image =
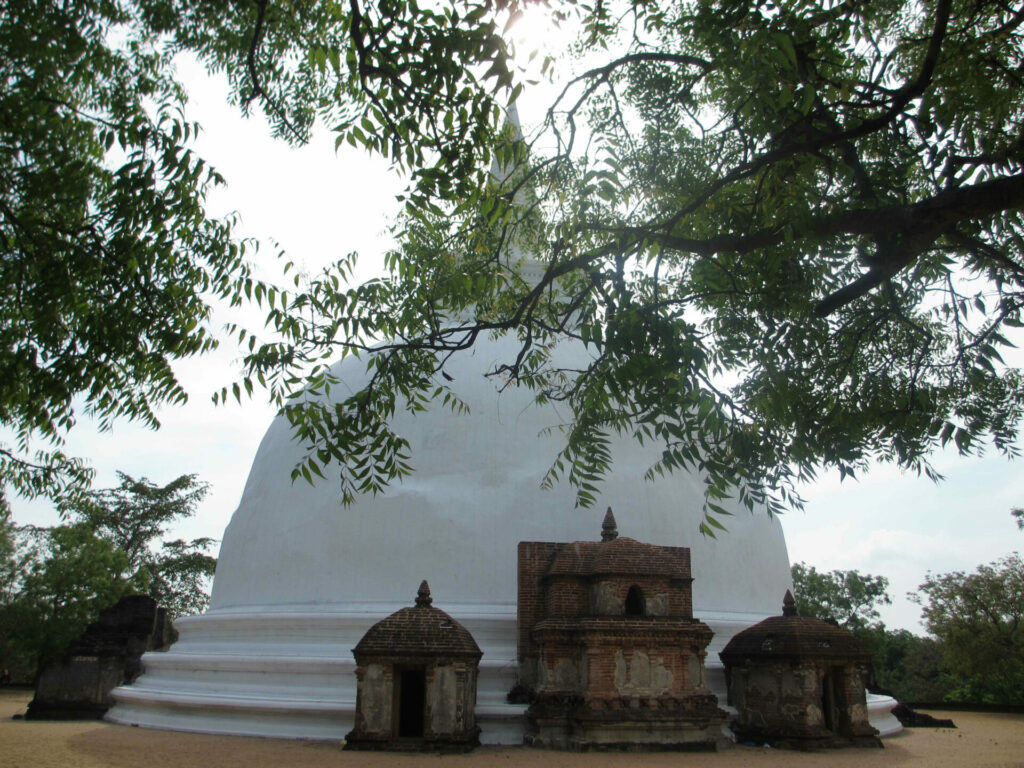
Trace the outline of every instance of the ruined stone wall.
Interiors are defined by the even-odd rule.
[[[354,727],[347,737],[346,749],[380,749],[462,751],[478,744],[479,730],[476,725],[475,710],[476,700],[477,662],[462,660],[427,664],[425,668],[425,691],[422,737],[399,737],[399,710],[396,687],[398,673],[392,660],[381,659],[369,661],[364,659],[357,669],[357,703]],[[398,664],[397,669],[409,668],[404,664]]]
[[[810,735],[815,728],[822,727],[823,721],[820,705],[820,682],[816,670],[807,667],[795,668],[789,662],[775,662],[731,668],[729,684],[729,703],[738,709],[737,723],[739,731],[761,733],[784,733],[787,728]]]
[[[869,671],[867,665],[855,665],[851,664],[844,668],[838,689],[845,702],[848,719],[843,728],[848,728],[851,735],[857,736],[874,731],[869,721],[866,697],[866,683]]]
[[[527,743],[562,749],[634,749],[646,744],[663,748],[714,748],[725,715],[706,686],[705,656],[712,634],[707,625],[693,619],[689,549],[645,544],[614,536],[614,520],[609,510],[600,541],[557,544],[526,542],[519,544],[520,678],[529,696]],[[538,588],[543,589],[543,600],[537,600]]]
[[[449,664],[439,664],[427,669],[426,682],[426,699],[425,738],[440,737],[448,738],[471,734],[475,728],[476,680],[477,671],[476,666],[461,661]]]
[[[650,747],[678,749],[714,749],[725,714],[718,708],[716,697],[705,688],[703,657],[711,632],[701,623],[676,620],[609,618],[565,621],[558,628],[555,619],[542,623],[536,638],[542,650],[536,701],[530,706],[527,742],[538,746],[563,749],[604,749],[629,750]],[[663,624],[654,632],[642,625]]]
[[[395,684],[392,664],[378,663],[371,663],[357,667],[357,698],[354,731],[365,737],[385,739],[391,738],[394,728],[394,692]]]
[[[554,616],[566,618],[576,618],[585,616],[591,612],[591,595],[586,581],[577,577],[569,576],[556,576],[547,580],[545,589],[544,612],[546,616]]]
[[[539,640],[541,648],[535,671],[534,689],[552,694],[568,696],[578,694],[585,687],[587,670],[584,649],[567,634],[560,632],[545,633]]]
[[[626,697],[656,698],[662,696],[675,697],[706,691],[705,649],[712,633],[701,623],[672,620],[657,631],[650,631],[649,620],[610,618],[588,619],[576,622],[549,620],[540,625],[534,638],[541,650],[536,670],[536,690],[545,694],[580,696],[588,700],[603,700]]]
[[[706,685],[703,660],[704,652],[710,633],[705,638],[701,632],[695,637],[683,629],[658,635],[617,632],[613,629],[588,628],[586,635],[587,660],[585,697],[589,699],[609,699],[627,697],[651,698],[684,696],[692,693],[705,691]]]
[[[729,703],[738,709],[735,730],[740,737],[775,743],[790,740],[830,742],[836,739],[856,739],[863,737],[874,740],[874,729],[869,725],[863,679],[864,669],[854,664],[839,665],[819,659],[808,659],[798,663],[791,660],[753,663],[734,667],[729,671]],[[827,715],[823,708],[830,703],[823,686],[828,685],[826,674],[831,677],[834,696],[832,711]]]
[[[149,595],[130,595],[102,611],[96,621],[89,625],[83,634],[71,642],[62,655],[45,666],[37,681],[35,695],[28,708],[26,716],[30,719],[82,719],[101,718],[114,703],[111,693],[115,687],[133,682],[142,671],[141,658],[145,652],[164,649],[170,645],[170,625],[165,612]]]

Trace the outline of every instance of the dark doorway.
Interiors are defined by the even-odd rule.
[[[398,737],[422,738],[424,734],[424,727],[426,696],[425,668],[419,668],[400,670],[398,697]]]
[[[822,679],[822,710],[825,728],[834,733],[839,733],[839,715],[837,703],[836,686],[836,678],[833,672],[827,672]]]
[[[644,616],[644,601],[642,593],[638,586],[634,585],[629,588],[625,602],[625,616]]]

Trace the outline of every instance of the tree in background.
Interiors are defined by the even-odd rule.
[[[1015,520],[1017,525],[1020,530],[1024,530],[1024,508],[1012,508],[1011,511],[1011,515]]]
[[[1019,554],[1013,553],[989,564],[979,566],[974,573],[954,572],[929,576],[912,598],[921,605],[926,628],[942,642],[943,666],[957,685],[948,695],[951,700],[1024,705],[1024,565]]]
[[[949,683],[939,670],[940,644],[931,638],[919,637],[905,630],[888,630],[880,619],[878,607],[892,603],[887,594],[888,578],[853,571],[835,570],[823,573],[803,563],[794,563],[791,568],[794,585],[794,594],[799,614],[827,620],[831,619],[852,632],[872,656],[872,688],[889,693],[904,702],[941,702],[949,689]]]
[[[902,703],[939,703],[945,701],[954,683],[942,669],[942,642],[934,638],[921,636],[904,629],[892,630],[879,625],[874,627],[856,631],[857,639],[872,653],[873,680],[877,690],[891,694]]]
[[[173,618],[201,612],[208,602],[207,588],[216,568],[216,558],[206,553],[215,540],[207,537],[187,541],[181,540],[167,541],[163,538],[169,526],[192,516],[201,500],[208,494],[209,485],[198,480],[196,475],[183,475],[161,487],[144,478],[138,480],[119,471],[120,486],[90,493],[86,502],[71,509],[71,517],[92,530],[96,536],[109,542],[127,557],[127,572],[137,588],[151,595]]]
[[[0,663],[22,680],[30,678],[46,661],[62,651],[104,609],[129,593],[149,593],[173,618],[202,611],[208,603],[208,585],[216,567],[216,559],[206,553],[213,539],[163,541],[168,526],[192,515],[209,488],[194,475],[183,475],[163,487],[119,472],[120,486],[89,493],[83,502],[70,512],[70,523],[51,528],[15,527],[6,510],[0,518]]]
[[[796,602],[799,614],[824,619],[834,619],[842,627],[853,630],[880,626],[878,606],[892,604],[887,594],[888,579],[883,576],[863,574],[855,570],[834,570],[824,574],[801,562],[793,564],[791,568]]]
[[[32,530],[27,571],[22,574],[20,588],[8,611],[13,644],[18,655],[27,660],[29,670],[38,670],[50,659],[56,656],[95,619],[99,612],[135,590],[126,575],[127,557],[109,541],[96,537],[88,525],[77,524]]]
[[[19,576],[23,569],[18,562],[17,527],[13,521],[9,505],[5,497],[0,491],[0,604],[7,605],[17,589]],[[0,623],[0,631],[6,628],[5,624]]]
[[[21,589],[23,579],[31,558],[26,552],[19,531],[12,518],[9,505],[0,491],[0,670],[16,670],[27,665],[28,661],[22,660],[14,636],[16,624],[12,607]]]

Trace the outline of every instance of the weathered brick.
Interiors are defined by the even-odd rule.
[[[617,536],[614,519],[609,509],[601,542],[523,542],[519,544],[519,634],[520,688],[526,688],[533,703],[528,713],[529,742],[546,746],[577,749],[649,746],[713,749],[725,716],[706,687],[704,659],[712,633],[706,625],[693,619],[690,553],[687,548],[652,545]]]
[[[729,702],[739,711],[732,728],[740,739],[800,748],[847,746],[881,746],[876,730],[869,725],[864,684],[871,656],[850,633],[836,625],[815,618],[798,616],[791,594],[787,591],[782,616],[771,617],[735,635],[719,655],[726,667]]]
[[[471,634],[448,614],[432,606],[429,588],[425,580],[421,586],[414,606],[402,609],[372,626],[353,650],[357,666],[357,697],[354,729],[346,736],[348,749],[379,749],[463,751],[478,745],[479,730],[475,722],[476,683],[481,652]],[[403,673],[412,673],[419,693],[404,703],[414,702],[417,707],[403,707]],[[410,719],[415,721],[422,714],[414,735],[402,734],[401,713],[415,709]]]

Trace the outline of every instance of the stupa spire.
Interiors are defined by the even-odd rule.
[[[523,248],[518,234],[513,234],[511,239],[506,245],[502,257],[508,268],[517,270],[520,278],[531,288],[539,284],[544,274],[544,268],[529,247]],[[489,172],[496,185],[512,187],[512,174],[522,173],[525,167],[523,160],[500,162],[496,155]],[[506,109],[504,122],[500,130],[506,140],[514,144],[526,141],[524,136],[516,104],[511,104]],[[517,190],[513,199],[513,205],[521,213],[529,208],[535,201],[528,187]]]
[[[512,104],[506,110],[505,119],[500,132],[508,136],[509,140],[513,142],[519,142],[525,140],[516,106]],[[499,185],[507,181],[515,169],[515,165],[508,165],[501,163],[496,156],[491,164],[490,175]]]
[[[784,598],[782,616],[797,616],[798,613],[795,600],[790,590],[787,589]]]
[[[418,607],[428,607],[432,604],[432,599],[429,586],[427,580],[424,579],[421,583],[418,590],[415,605]]]
[[[607,510],[603,521],[601,537],[602,542],[612,541],[618,537],[617,524],[611,507],[609,506]]]

